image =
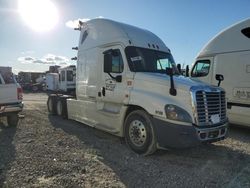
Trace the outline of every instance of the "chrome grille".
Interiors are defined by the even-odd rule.
[[[196,99],[196,116],[197,124],[200,125],[211,125],[226,121],[227,120],[226,111],[226,107],[225,92],[223,91],[218,91],[212,92],[214,91],[209,91],[199,90],[201,91],[196,91],[195,95]]]

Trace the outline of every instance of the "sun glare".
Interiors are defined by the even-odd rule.
[[[18,10],[22,18],[27,25],[34,30],[39,32],[48,31],[52,29],[57,23],[59,18],[57,9],[53,3],[49,0],[18,0]]]

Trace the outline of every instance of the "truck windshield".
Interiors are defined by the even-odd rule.
[[[171,54],[166,52],[163,52],[155,50],[142,48],[130,46],[127,46],[125,50],[130,70],[134,72],[147,72],[162,73],[166,74],[166,68],[173,68],[173,73],[179,75],[178,69],[177,69],[173,58]]]

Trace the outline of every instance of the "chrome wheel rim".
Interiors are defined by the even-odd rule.
[[[146,131],[145,126],[142,122],[138,120],[135,120],[131,122],[129,128],[129,135],[131,142],[135,145],[139,147],[141,147],[145,144],[147,136],[147,132]]]

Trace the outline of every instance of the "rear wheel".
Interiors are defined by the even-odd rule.
[[[65,119],[68,119],[67,104],[67,98],[70,98],[67,96],[61,96],[59,99],[58,97],[56,109],[57,111],[57,115],[61,116]]]
[[[62,101],[60,100],[59,100],[57,102],[57,109],[56,107],[57,111],[56,110],[57,114],[57,115],[62,116],[62,109],[63,109],[62,105]]]
[[[47,104],[48,112],[53,115],[57,114],[56,113],[56,106],[57,96],[55,95],[51,95],[48,97]]]
[[[148,114],[148,113],[142,110],[138,110],[131,112],[127,117],[125,123],[125,138],[127,143],[132,150],[139,154],[149,155],[150,154],[154,153],[156,150],[156,144],[154,132],[152,123],[151,118]]]
[[[19,119],[18,118],[18,114],[16,113],[17,114],[13,114],[7,115],[7,122],[9,126],[17,126]]]

